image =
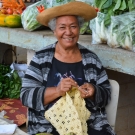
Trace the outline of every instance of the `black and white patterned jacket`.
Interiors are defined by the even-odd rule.
[[[48,75],[52,64],[52,60],[54,56],[55,48],[56,43],[49,45],[44,48],[41,50],[36,52],[32,59],[24,77],[22,83],[22,87],[20,97],[23,104],[24,105],[28,107],[28,133],[31,134],[35,134],[39,132],[51,132],[52,130],[52,125],[45,119],[44,114],[45,110],[47,110],[48,105],[44,106],[44,93],[46,89],[46,84]],[[82,60],[83,66],[85,79],[90,83],[94,85],[96,90],[95,94],[95,98],[94,102],[89,99],[85,99],[87,108],[91,111],[91,115],[89,119],[89,126],[97,130],[101,130],[103,126],[107,129],[109,133],[113,135],[115,134],[109,125],[106,118],[106,114],[104,110],[106,105],[107,105],[110,100],[111,91],[109,82],[108,77],[99,59],[96,54],[89,50],[79,44],[78,45],[82,56]]]

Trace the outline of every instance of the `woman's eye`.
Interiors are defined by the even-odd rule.
[[[76,28],[76,26],[71,26],[72,28]]]
[[[60,29],[64,29],[66,27],[60,27]]]

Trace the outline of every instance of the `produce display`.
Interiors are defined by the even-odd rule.
[[[123,14],[127,12],[131,12],[131,11],[135,10],[135,1],[133,0],[101,0],[103,1],[98,0],[94,0],[94,6],[98,8],[99,8],[100,12],[104,13],[105,15],[106,13],[105,19],[103,20],[105,20],[104,24],[106,25],[104,26],[109,26],[111,22],[111,16],[115,16]]]
[[[14,28],[18,27],[22,27],[21,16],[19,15],[10,15],[0,14],[0,26],[4,27],[8,26],[6,27],[13,27]]]
[[[0,14],[0,26],[2,27],[6,27],[5,20],[5,19],[7,15],[3,14]]]
[[[80,30],[80,34],[92,34],[92,44],[106,44],[110,46],[111,47],[115,48],[119,47],[124,49],[133,51],[135,52],[135,22],[134,16],[135,12],[135,1],[133,0],[101,0],[103,1],[97,0],[78,0],[84,2],[93,6],[94,6],[97,12],[97,17],[94,19],[88,22],[86,22],[81,26]],[[27,7],[26,6],[24,2],[25,0],[0,0],[0,27],[9,27],[14,28],[23,27],[25,31],[26,30],[29,31],[33,31],[37,29],[42,26],[42,25],[37,22],[36,18],[37,14],[48,8],[61,5],[76,0],[48,0],[32,1],[35,2]]]
[[[92,31],[92,44],[106,44],[110,46],[111,47],[116,48],[118,47],[135,52],[135,18],[135,1],[133,0],[104,0],[100,1],[98,0],[94,0],[94,6],[98,8],[99,10],[97,17],[91,21],[89,26]]]
[[[11,71],[10,66],[0,64],[0,98],[12,98],[16,99],[20,97],[21,81],[21,79],[18,74],[17,71],[15,71],[11,73]]]
[[[15,28],[18,27],[22,27],[21,15],[26,8],[26,6],[24,2],[22,1],[24,0],[0,0],[1,5],[0,10],[0,26],[3,27],[11,27]]]
[[[9,14],[7,15],[12,14],[16,14],[20,15],[24,10],[26,7],[25,2],[24,4],[23,0],[0,0],[0,3],[2,3],[2,7],[0,8],[0,12],[3,14]]]
[[[33,5],[29,5],[21,15],[22,23],[24,29],[28,31],[33,31],[37,29],[42,26],[42,25],[38,23],[38,21],[36,19],[37,14],[48,8],[49,8],[60,5],[67,3],[71,1],[75,1],[73,0],[41,0],[37,2],[32,4]]]
[[[76,1],[74,0],[41,0],[37,2],[32,4],[33,5],[28,6],[25,10],[21,15],[22,23],[24,29],[28,31],[33,31],[40,27],[42,25],[38,23],[36,19],[37,14],[48,8],[50,8],[56,6],[62,5],[72,1]],[[91,34],[91,31],[89,27],[89,22],[86,22],[82,27],[81,25],[80,34]],[[86,2],[86,3],[91,5],[92,4],[90,0],[80,0],[78,1]]]

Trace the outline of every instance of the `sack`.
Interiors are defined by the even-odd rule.
[[[50,109],[45,112],[45,117],[48,121],[52,122],[51,123],[56,129],[59,133],[61,135],[66,135],[69,133],[74,133],[77,135],[87,135],[87,125],[86,121],[90,116],[90,112],[86,109],[85,104],[85,100],[81,98],[79,90],[77,88],[73,88],[68,92],[67,92],[65,96],[61,97]]]

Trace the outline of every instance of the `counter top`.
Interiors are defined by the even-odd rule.
[[[133,52],[126,50],[118,48],[117,49],[113,48],[108,47],[110,46],[98,44],[99,45],[91,45],[91,35],[80,35],[79,43],[83,45],[87,48],[91,50],[97,54],[102,62],[104,67],[108,69],[109,69],[127,74],[134,75],[135,77],[135,52]],[[22,28],[12,28],[0,27],[0,42],[3,43],[28,49],[31,49],[36,51],[56,41],[56,39],[53,35],[53,33],[49,30],[39,30],[31,32],[27,31],[26,31]]]

